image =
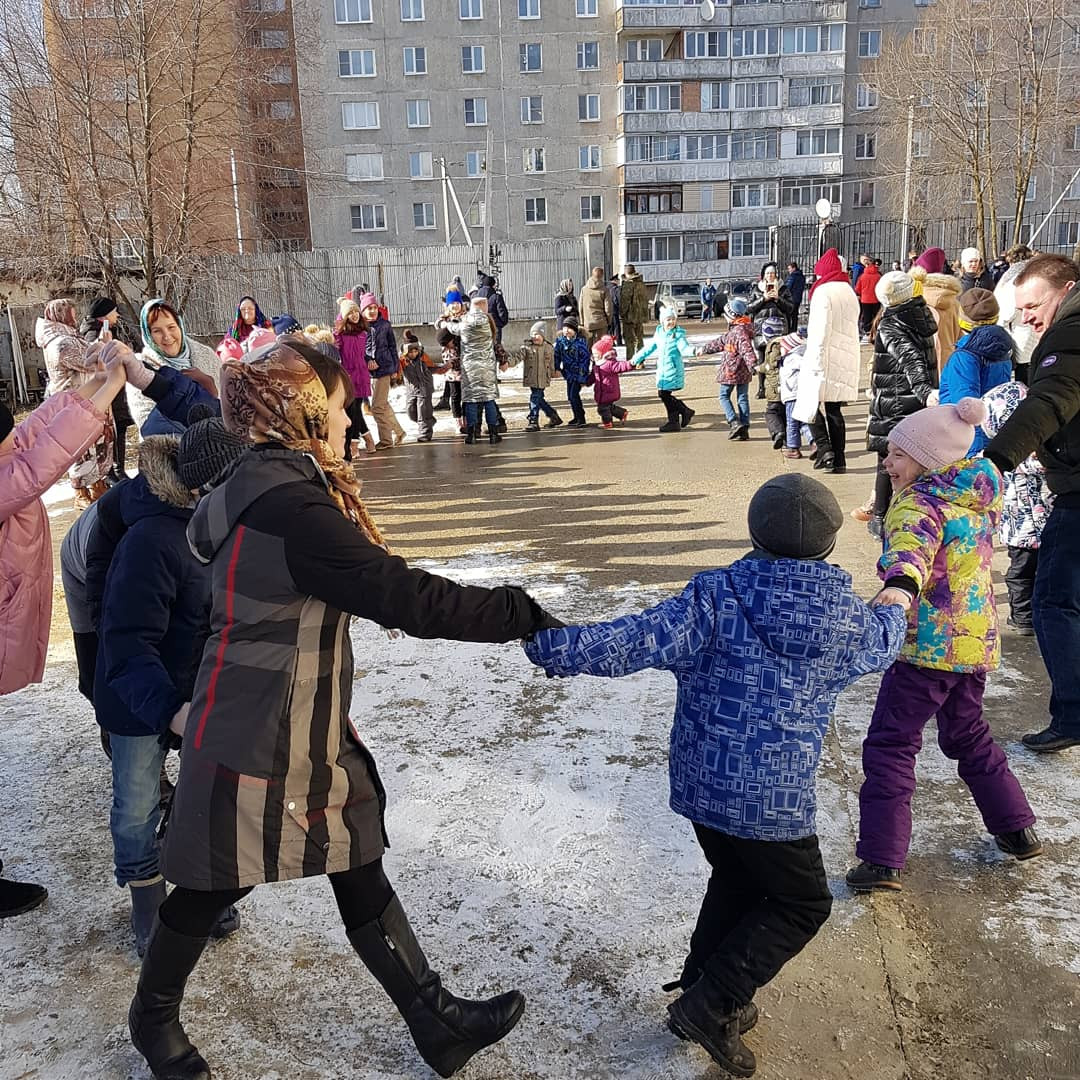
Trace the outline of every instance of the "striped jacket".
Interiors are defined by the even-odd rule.
[[[224,482],[201,500],[187,532],[194,553],[212,566],[214,597],[211,629],[196,681],[184,741],[180,776],[162,856],[162,872],[169,881],[192,889],[217,890],[343,871],[378,859],[386,842],[382,823],[385,795],[373,758],[349,714],[354,666],[348,630],[351,612],[420,637],[509,642],[553,621],[520,589],[465,587],[410,567],[369,542],[343,516],[328,495],[321,471],[311,457],[281,447],[261,446],[246,452]]]

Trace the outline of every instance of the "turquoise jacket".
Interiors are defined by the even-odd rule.
[[[666,331],[662,326],[658,326],[652,340],[639,349],[630,362],[638,365],[656,353],[657,359],[656,382],[658,390],[666,390],[670,391],[682,389],[685,381],[683,357],[694,356],[694,348],[689,344],[684,330],[678,326]]]

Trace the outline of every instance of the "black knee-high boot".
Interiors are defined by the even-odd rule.
[[[179,1014],[187,979],[197,963],[207,943],[207,937],[195,938],[177,933],[162,923],[160,917],[155,921],[144,955],[137,990],[129,1010],[129,1029],[133,1045],[147,1061],[155,1080],[212,1080],[208,1064],[191,1043],[180,1023]]]
[[[445,1078],[450,1077],[478,1051],[502,1039],[517,1023],[524,1009],[524,997],[515,990],[484,1001],[474,1001],[455,997],[443,988],[440,977],[432,971],[413,933],[398,898],[394,895],[379,918],[349,932],[349,940],[364,963],[383,987],[405,1020],[419,1053],[428,1065]]]

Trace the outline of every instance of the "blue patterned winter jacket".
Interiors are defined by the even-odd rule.
[[[850,575],[826,562],[746,557],[729,566],[697,575],[682,593],[645,612],[606,623],[540,631],[524,646],[530,659],[552,675],[588,674],[615,677],[652,667],[672,670],[677,680],[675,717],[670,739],[670,808],[697,823],[739,837],[778,841],[799,839],[815,833],[815,779],[821,748],[839,692],[864,674],[885,669],[895,660],[906,635],[906,614],[899,605],[871,608],[853,593]]]

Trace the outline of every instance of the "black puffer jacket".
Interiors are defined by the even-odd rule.
[[[752,299],[748,302],[747,311],[757,327],[768,317],[776,316],[784,320],[789,332],[794,332],[797,324],[797,309],[787,285],[780,284],[775,298],[766,296],[761,289],[759,284],[755,288]]]
[[[938,328],[930,309],[921,296],[894,307],[887,308],[881,318],[876,339],[873,372],[871,384],[872,396],[867,438],[868,450],[887,453],[889,434],[899,421],[925,407],[927,399],[938,383],[934,341]]]

